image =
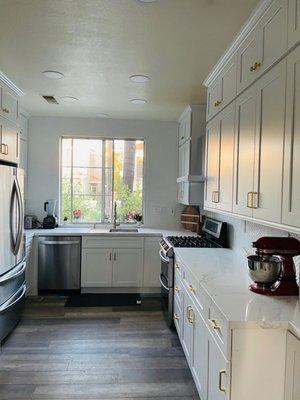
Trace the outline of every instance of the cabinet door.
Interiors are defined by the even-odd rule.
[[[224,400],[229,398],[229,368],[228,363],[212,337],[209,334],[208,339],[209,343],[208,360],[208,400]]]
[[[185,289],[184,291],[183,296],[182,317],[183,315],[182,330],[182,346],[189,364],[191,367],[192,357],[192,352],[193,330],[193,326],[191,322],[190,321],[190,315],[191,311],[190,311],[193,307],[193,303],[190,297],[186,291]]]
[[[284,400],[298,400],[300,397],[300,379],[299,381],[300,373],[300,341],[295,336],[288,332],[287,335],[287,346],[286,365],[285,388],[285,395]]]
[[[235,111],[235,104],[233,103],[224,110],[220,115],[220,132],[219,139],[220,143],[219,158],[219,178],[218,193],[216,207],[217,209],[225,211],[232,211],[233,180],[233,172],[234,150],[234,143]]]
[[[283,53],[287,50],[287,4],[288,0],[274,0],[271,4],[262,17],[258,24],[257,29],[259,36],[259,53],[257,61],[262,65],[257,69],[260,74],[280,58]]]
[[[207,400],[207,390],[208,368],[207,370],[208,362],[208,356],[209,344],[208,339],[207,328],[200,314],[196,308],[193,309],[194,314],[193,329],[193,353],[192,370],[194,378],[201,400]]]
[[[192,116],[192,112],[190,111],[183,117],[179,124],[179,145],[182,145],[185,141],[191,137],[191,132]]]
[[[284,60],[273,68],[257,82],[256,87],[257,94],[256,143],[255,171],[254,175],[253,216],[256,218],[281,223],[281,205],[282,185],[283,163],[284,137],[285,111],[285,93],[286,71],[286,61]]]
[[[285,224],[300,227],[300,189],[299,185],[300,179],[300,47],[298,47],[287,57],[287,85],[286,108],[286,125],[284,161],[283,196],[282,219],[282,223]]]
[[[15,123],[18,123],[19,119],[19,100],[18,96],[13,93],[12,91],[7,88],[5,88],[3,92],[2,101],[2,109],[3,115],[11,121]]]
[[[214,116],[219,110],[221,106],[222,102],[222,79],[219,75],[212,83],[210,87],[208,88],[207,99],[207,119],[208,119]]]
[[[155,238],[145,238],[145,242],[144,265],[144,272],[143,287],[160,287],[160,283],[159,278],[161,267],[161,263],[159,255],[159,248],[160,250],[159,241],[159,237]]]
[[[252,209],[248,208],[249,204],[249,193],[253,191],[253,177],[254,169],[255,147],[255,108],[256,104],[255,87],[251,87],[236,99],[236,115],[235,138],[234,173],[233,212],[239,214],[247,216],[252,216]]]
[[[183,177],[184,176],[189,175],[190,171],[190,152],[191,144],[190,140],[187,140],[186,142],[179,147],[179,177]]]
[[[257,29],[253,29],[247,36],[237,51],[237,66],[238,70],[237,89],[238,93],[239,93],[253,82],[257,78],[258,74],[258,69],[254,67],[255,62],[258,62],[259,52],[259,37]]]
[[[299,42],[300,38],[300,0],[289,0],[288,5],[288,46],[291,47],[298,42]]]
[[[113,286],[120,287],[138,287],[142,286],[143,266],[143,249],[130,249],[120,248],[113,250]]]
[[[14,125],[2,118],[0,120],[0,132],[1,136],[0,147],[0,159],[6,161],[17,163],[19,162],[19,140],[20,140],[19,136],[19,132]]]
[[[112,287],[112,249],[100,248],[90,249],[82,249],[82,259],[81,282],[81,287]]]
[[[220,124],[220,120],[217,116],[207,125],[206,142],[206,176],[205,189],[204,206],[212,208],[216,208],[216,203],[218,200],[219,170],[219,164],[220,150],[219,146]]]
[[[174,299],[174,313],[173,318],[177,333],[180,340],[182,340],[183,321],[183,314],[182,309],[181,309],[177,300],[178,299]]]

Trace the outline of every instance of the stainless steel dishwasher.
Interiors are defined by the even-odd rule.
[[[39,237],[38,248],[38,290],[71,290],[80,289],[81,250],[81,237],[69,236],[46,236],[42,237]]]

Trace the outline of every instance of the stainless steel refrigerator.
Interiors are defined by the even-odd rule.
[[[0,165],[0,342],[12,331],[20,319],[24,307],[26,287],[25,280],[25,271],[26,267],[25,256],[25,245],[23,227],[24,213],[23,208],[24,178],[24,174],[23,170],[12,166],[4,165]]]

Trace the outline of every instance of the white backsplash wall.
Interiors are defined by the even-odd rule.
[[[252,242],[263,236],[289,236],[295,237],[300,240],[300,235],[298,235],[281,230],[272,228],[259,224],[246,221],[236,218],[222,214],[207,212],[204,213],[208,216],[227,223],[228,224],[228,228],[229,246],[234,250],[241,253],[242,256],[245,256],[247,252],[253,254],[254,250],[252,246]]]
[[[28,163],[28,179],[26,212],[35,214],[40,219],[44,218],[43,203],[48,199],[53,198],[59,200],[59,153],[60,137],[66,135],[87,137],[128,138],[137,138],[145,140],[144,223],[149,227],[176,228],[180,227],[180,217],[181,207],[176,203],[177,195],[178,145],[178,126],[176,122],[167,122],[132,120],[123,120],[91,118],[39,117],[30,117],[29,122]]]

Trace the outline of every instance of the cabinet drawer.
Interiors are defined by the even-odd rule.
[[[174,302],[174,313],[173,318],[174,322],[179,338],[181,338],[182,334],[183,319],[182,306],[181,304],[180,306],[175,297]]]
[[[86,236],[82,238],[82,247],[85,248],[143,248],[144,239],[140,237],[128,238],[112,237]]]
[[[207,297],[204,291],[201,287],[195,276],[193,274],[189,269],[185,267],[184,270],[184,281],[186,288],[190,294],[191,298],[195,301],[199,309],[199,310],[204,318],[208,318],[208,304]]]
[[[180,306],[181,307],[182,307],[182,303],[183,289],[181,281],[181,279],[180,275],[178,271],[175,271],[174,291],[174,298],[178,303]]]
[[[229,337],[229,326],[228,322],[222,313],[214,306],[210,304],[209,309],[208,316],[207,323],[208,321],[208,326],[212,335],[223,352],[228,360],[230,355],[229,352],[229,347],[228,343]]]

